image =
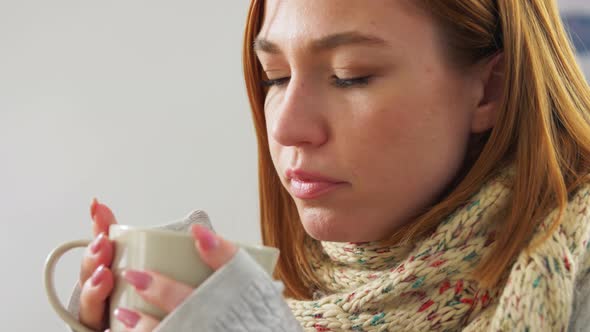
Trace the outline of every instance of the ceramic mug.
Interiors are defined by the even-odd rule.
[[[152,270],[196,288],[214,272],[202,261],[194,243],[196,241],[190,233],[163,229],[134,227],[116,224],[112,224],[109,229],[109,239],[114,242],[114,256],[111,267],[115,280],[114,288],[109,301],[110,309],[110,328],[112,332],[124,331],[126,327],[113,316],[114,308],[123,307],[143,312],[161,320],[166,316],[164,312],[143,300],[131,285],[126,282],[120,274],[126,269],[145,270]],[[54,282],[54,270],[57,262],[63,254],[71,249],[88,246],[93,240],[78,240],[64,243],[53,250],[47,258],[44,268],[44,277],[45,289],[50,303],[58,315],[71,327],[78,332],[96,332],[85,326],[63,306],[56,294]],[[239,248],[244,249],[271,276],[279,255],[279,250],[271,247],[250,245],[234,242]]]

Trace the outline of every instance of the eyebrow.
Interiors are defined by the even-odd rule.
[[[332,34],[321,38],[317,40],[312,41],[311,46],[312,51],[317,52],[332,50],[339,47],[351,45],[382,46],[386,46],[389,44],[384,40],[375,36],[352,31],[353,32],[347,32]],[[280,53],[280,47],[276,44],[266,39],[257,36],[253,44],[253,48],[255,52],[263,52],[272,54],[276,54]]]

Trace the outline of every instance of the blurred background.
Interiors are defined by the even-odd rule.
[[[256,156],[256,143],[241,74],[241,43],[248,1],[130,0],[126,1],[34,0],[0,1],[0,212],[1,227],[0,256],[2,264],[0,316],[1,331],[66,331],[65,326],[52,311],[43,292],[41,272],[46,255],[61,242],[91,236],[89,205],[93,196],[110,206],[121,224],[152,226],[180,219],[196,208],[208,211],[215,230],[230,239],[259,244]],[[560,5],[585,70],[590,74],[590,3],[586,0],[561,0]],[[56,276],[58,292],[64,302],[76,281],[82,249],[69,254],[60,262]]]
[[[571,38],[578,53],[578,58],[581,65],[585,72],[588,78],[590,74],[590,1],[586,0],[558,0],[558,3],[562,12],[562,17],[564,22],[570,33]]]

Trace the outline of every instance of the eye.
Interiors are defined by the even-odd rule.
[[[338,76],[332,76],[333,82],[333,83],[336,87],[343,88],[349,88],[359,86],[364,86],[368,85],[371,78],[372,78],[371,74],[366,76],[359,77],[353,78],[347,78],[347,79],[336,77]]]
[[[274,86],[280,86],[286,84],[290,79],[290,77],[284,77],[282,78],[273,79],[263,80],[261,81],[262,86],[268,88]]]

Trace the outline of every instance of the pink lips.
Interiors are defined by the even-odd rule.
[[[346,184],[346,182],[326,177],[321,175],[303,171],[299,169],[289,169],[286,173],[287,178],[290,180],[290,188],[293,195],[301,199],[310,199],[317,198]]]

